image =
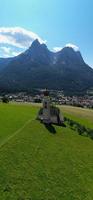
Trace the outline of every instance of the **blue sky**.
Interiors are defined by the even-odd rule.
[[[63,47],[69,43],[73,44],[79,47],[84,59],[89,65],[93,67],[93,0],[46,0],[48,1],[40,0],[0,0],[0,31],[1,29],[0,36],[0,57],[4,55],[4,57],[17,55],[19,53],[25,50],[31,43],[34,39],[38,37],[42,42],[46,40],[49,49],[51,50],[56,47]]]

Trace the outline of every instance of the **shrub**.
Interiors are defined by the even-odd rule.
[[[76,130],[80,136],[81,135],[88,136],[92,139],[93,139],[93,129],[89,129],[85,127],[85,126],[78,123],[66,117],[64,117],[64,121],[66,121],[69,126],[70,128],[71,126],[71,130],[73,126],[73,130]]]
[[[3,104],[4,103],[8,103],[9,101],[8,97],[4,96],[2,99]]]
[[[87,132],[90,138],[93,139],[93,129],[88,129]]]

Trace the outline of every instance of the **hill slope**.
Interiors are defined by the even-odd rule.
[[[13,91],[31,91],[31,89],[36,88],[42,88],[57,89],[64,90],[64,93],[69,94],[80,94],[85,93],[87,89],[93,87],[93,69],[88,66],[84,61],[79,51],[76,52],[73,48],[67,47],[63,48],[60,52],[54,53],[48,50],[47,46],[45,44],[41,44],[36,40],[35,40],[27,51],[20,55],[16,57],[1,71],[0,76],[0,90]]]
[[[42,124],[38,121],[35,120],[38,109],[34,106],[14,105],[0,105],[0,108],[2,112],[2,118],[0,115],[2,122],[0,126],[2,133],[2,135],[0,131],[0,139],[4,133],[8,133],[8,139],[6,134],[3,138],[3,143],[0,144],[0,199],[5,200],[7,199],[12,200],[39,200],[37,199],[52,200],[60,199],[69,200],[92,200],[93,198],[93,141],[88,138],[80,136],[76,133],[68,128],[53,126],[52,128],[56,133],[54,134]],[[3,123],[8,119],[5,130]],[[93,112],[90,111],[92,118],[93,120]],[[9,115],[5,115],[7,109]],[[63,108],[65,114],[66,108]],[[20,114],[15,115],[17,111]],[[10,126],[12,129],[8,131]],[[75,114],[77,116],[77,109]],[[22,118],[22,113],[23,115],[23,121]],[[84,111],[87,113],[87,110]],[[75,107],[74,110],[75,113]]]

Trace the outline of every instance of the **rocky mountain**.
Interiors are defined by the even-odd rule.
[[[32,44],[30,48],[23,53],[18,56],[13,58],[12,60],[6,59],[4,64],[0,62],[0,66],[2,69],[0,72],[0,90],[3,91],[31,91],[31,89],[36,88],[42,88],[57,89],[62,90],[67,94],[81,94],[85,93],[87,89],[93,87],[93,69],[87,65],[84,61],[80,52],[79,51],[75,51],[74,49],[70,47],[66,47],[64,48],[60,51],[56,53],[49,51],[46,45],[44,44],[40,44],[38,40],[35,40]]]
[[[0,71],[1,71],[15,58],[0,58]]]

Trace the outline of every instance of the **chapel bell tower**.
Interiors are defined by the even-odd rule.
[[[51,120],[50,109],[51,101],[50,103],[49,91],[46,89],[44,92],[43,106],[43,120],[44,122],[49,124],[50,122],[51,124]]]

